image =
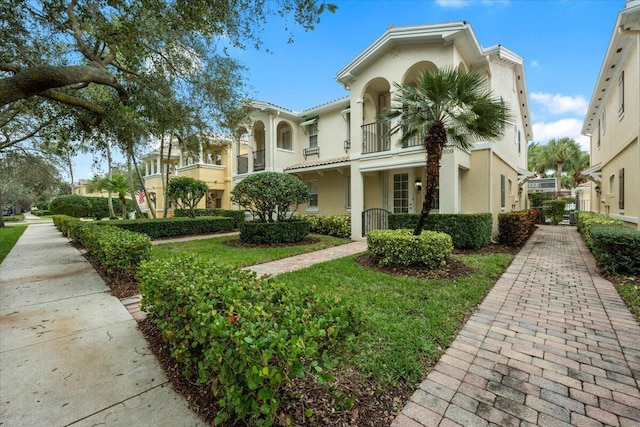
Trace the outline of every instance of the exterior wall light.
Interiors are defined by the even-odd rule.
[[[595,188],[595,192],[599,195],[601,193],[601,189],[600,186],[596,185]]]
[[[415,185],[417,191],[420,192],[422,188],[422,182],[420,178],[416,178],[414,185]]]

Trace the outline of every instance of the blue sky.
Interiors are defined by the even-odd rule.
[[[231,50],[232,55],[248,67],[248,80],[257,98],[298,112],[347,95],[342,85],[334,80],[336,73],[384,32],[389,25],[403,26],[463,20],[470,23],[480,44],[484,48],[500,44],[524,58],[529,99],[535,141],[544,144],[551,138],[572,137],[588,152],[588,139],[580,134],[583,119],[619,12],[625,5],[625,0],[441,0],[419,1],[353,0],[327,0],[339,6],[335,14],[325,12],[314,31],[294,30],[294,43],[287,44],[289,35],[282,20],[272,19],[263,29],[263,49]],[[93,173],[86,161],[78,161],[76,178],[90,178]]]

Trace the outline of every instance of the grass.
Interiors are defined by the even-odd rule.
[[[353,256],[316,265],[306,269],[279,275],[277,280],[285,280],[296,286],[315,286],[320,292],[349,301],[362,311],[364,322],[364,329],[354,356],[348,361],[363,373],[382,383],[405,382],[412,385],[424,376],[425,369],[435,363],[454,338],[465,320],[491,288],[500,274],[504,271],[513,257],[508,254],[458,256],[461,261],[478,269],[478,273],[447,280],[429,280],[389,275],[359,266]]]
[[[633,276],[615,275],[611,277],[607,277],[614,285],[625,304],[640,325],[640,278]]]
[[[234,247],[224,243],[233,240],[238,240],[238,236],[215,237],[210,239],[195,240],[182,242],[173,242],[155,245],[152,250],[152,258],[170,258],[177,251],[183,251],[199,255],[207,258],[220,260],[225,264],[237,267],[244,267],[288,257],[348,243],[351,240],[336,237],[312,234],[311,236],[316,242],[304,245],[295,245],[276,247],[252,246]]]
[[[0,229],[0,263],[3,262],[6,257],[20,237],[26,229],[28,225],[15,225],[13,226],[6,226]]]

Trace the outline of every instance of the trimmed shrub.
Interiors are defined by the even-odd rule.
[[[187,366],[188,374],[196,374],[200,383],[206,383],[213,392],[221,409],[215,420],[215,424],[232,419],[245,420],[248,425],[270,426],[274,421],[286,387],[295,379],[313,375],[322,383],[330,379],[330,370],[337,362],[337,358],[353,339],[361,323],[361,316],[349,306],[337,299],[319,295],[310,287],[299,288],[291,284],[256,278],[255,273],[216,264],[212,261],[186,254],[180,254],[169,260],[155,260],[142,263],[138,276],[141,291],[143,295],[142,306],[160,328],[174,358]]]
[[[418,236],[413,235],[413,229],[397,229],[395,230],[373,230],[367,234],[368,253],[372,259],[382,266],[394,265],[401,266],[419,265],[434,269],[444,266],[453,252],[453,245],[451,237],[445,233],[425,230]]]
[[[350,238],[351,234],[351,217],[347,215],[303,215],[295,217],[307,221],[310,225],[310,232],[320,234],[333,236],[343,238]]]
[[[492,221],[492,217],[490,213],[482,213],[480,214],[432,214],[427,217],[423,229],[426,230],[442,232],[451,236],[455,248],[460,249],[477,249],[487,245],[491,242]],[[389,229],[414,229],[419,219],[420,214],[389,214]]]
[[[534,231],[537,222],[538,212],[534,209],[503,213],[498,214],[499,230],[499,243],[510,246],[518,247],[523,245]]]
[[[564,216],[566,203],[562,198],[561,200],[547,200],[543,202],[543,212],[546,218],[551,218],[553,225],[558,225],[562,221]]]
[[[607,274],[620,273],[624,273],[634,275],[640,275],[640,232],[621,225],[596,225],[590,226],[590,233],[592,241],[592,250],[598,266],[602,272]]]
[[[228,217],[211,217],[189,218],[176,218],[144,219],[106,222],[98,223],[101,225],[108,225],[135,232],[145,234],[153,239],[180,236],[221,232],[233,230],[233,219]]]
[[[77,218],[65,215],[53,215],[52,218],[54,224],[58,230],[62,232],[65,236],[70,237],[70,232],[71,228],[80,223],[80,220]]]
[[[36,210],[32,210],[31,212],[33,215],[41,217],[41,216],[50,215],[50,211],[48,210],[44,210],[34,209]]]
[[[103,218],[109,218],[108,197],[86,197],[91,206],[89,216],[97,220],[101,220]],[[121,215],[121,206],[120,202],[117,198],[113,198],[112,201],[114,205],[114,210],[116,215]],[[127,212],[135,211],[134,202],[130,199],[126,199]]]
[[[544,201],[551,199],[551,195],[546,192],[540,191],[536,191],[534,192],[529,192],[528,195],[529,200],[531,208],[542,208],[543,206]]]
[[[109,225],[97,226],[98,223],[78,223],[72,229],[73,239],[82,244],[90,255],[94,256],[99,263],[104,266],[109,274],[113,274],[119,277],[134,278],[141,261],[149,259],[151,252],[151,245],[150,238],[146,235],[125,230]]]
[[[212,209],[195,209],[194,211],[195,217],[209,216],[224,217],[228,217],[233,218],[234,222],[234,228],[238,228],[239,224],[245,221],[245,212],[238,210]],[[181,209],[174,209],[174,217],[188,217],[189,215],[188,211]]]
[[[579,211],[575,212],[577,229],[588,247],[592,250],[592,238],[590,229],[592,225],[623,225],[622,221],[614,219],[606,215],[595,213],[593,212]]]
[[[3,216],[3,220],[7,222],[15,222],[24,221],[25,219],[24,215],[22,214],[17,214],[13,215]]]
[[[257,221],[251,222],[244,222],[240,224],[240,239],[244,242],[253,244],[272,243],[289,243],[301,241],[310,233],[310,226],[308,222],[304,220],[289,220],[278,222],[261,222]]]
[[[55,198],[50,202],[49,209],[53,215],[65,215],[78,218],[88,216],[91,208],[90,204],[86,197],[78,195],[63,195]]]

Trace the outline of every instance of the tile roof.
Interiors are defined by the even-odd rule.
[[[325,166],[335,164],[349,162],[349,156],[343,156],[335,158],[327,159],[321,159],[313,161],[300,163],[292,165],[286,168],[285,167],[285,171],[290,171],[299,169],[316,168],[321,166]]]

